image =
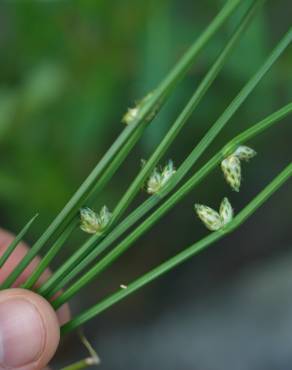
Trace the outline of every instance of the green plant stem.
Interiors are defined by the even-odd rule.
[[[88,368],[94,365],[98,365],[99,363],[100,362],[95,362],[95,360],[90,357],[84,359],[72,364],[61,369],[62,370],[79,370]]]
[[[129,149],[133,147],[141,135],[144,129],[140,129],[135,132],[127,142],[126,150],[121,150],[115,157],[111,163],[108,167],[106,172],[103,174],[95,187],[93,194],[97,194],[103,188],[115,172],[119,166],[125,158]],[[33,287],[38,279],[49,265],[49,264],[58,253],[70,235],[71,233],[66,233],[65,229],[66,236],[61,235],[57,240],[51,247],[44,257],[43,257],[42,261],[33,272],[26,282],[23,284],[23,288],[29,289]],[[79,222],[79,217],[75,217],[67,227],[68,228],[72,228],[72,232]],[[10,286],[12,281],[15,277],[13,276],[5,281],[5,285]]]
[[[92,189],[97,186],[96,183],[99,177],[103,175],[105,171],[111,163],[111,159],[124,153],[128,153],[131,148],[128,146],[132,144],[131,138],[132,139],[136,132],[137,128],[133,125],[125,127],[126,128],[114,143],[110,149],[91,173],[63,209],[48,228],[41,236],[31,248],[30,250],[6,279],[3,285],[8,288],[12,285],[29,264],[35,257],[41,249],[57,231],[60,234],[72,220],[76,214],[79,208],[83,205],[85,200],[90,194]]]
[[[86,241],[56,272],[38,289],[38,293],[47,298],[51,297],[70,281],[101,253],[106,249],[115,241],[126,232],[126,231],[160,202],[160,198],[156,196],[153,196],[149,198],[140,206],[135,210],[121,223],[93,250],[93,248],[100,239],[95,236],[93,236]],[[91,251],[89,255],[87,251]]]
[[[216,61],[200,84],[182,112],[175,121],[170,129],[151,157],[147,162],[129,188],[118,204],[113,213],[113,218],[111,222],[110,229],[122,216],[133,199],[139,191],[147,178],[157,163],[165,153],[178,134],[184,126],[192,113],[206,93],[224,65],[226,60],[250,22],[259,6],[263,4],[263,0],[257,0],[252,3],[233,35],[218,57]],[[48,294],[48,289],[63,279],[64,275],[67,275],[66,268],[68,271],[72,270],[72,266],[76,265],[92,251],[98,241],[102,239],[100,236],[93,236],[87,240],[83,246],[70,258],[68,259],[62,267],[62,275],[58,270],[46,285],[39,289],[41,294]],[[28,289],[32,284],[26,284]],[[160,200],[156,199],[155,204]],[[146,203],[149,207],[150,202]]]
[[[237,95],[223,113],[213,125],[202,139],[178,169],[176,173],[166,186],[160,192],[153,200],[146,202],[145,206],[139,207],[139,212],[136,212],[135,215],[142,216],[149,212],[153,204],[153,207],[159,203],[161,199],[166,197],[184,177],[188,173],[199,158],[225,126],[254,89],[291,42],[292,38],[292,29],[290,29],[284,36],[271,53],[267,59],[263,64]],[[55,285],[57,281],[58,280],[64,284],[69,281],[74,276],[78,273],[89,263],[93,260],[110,245],[105,240],[97,247],[93,249],[96,240],[92,239],[86,246],[87,250],[91,251],[84,260],[79,263],[80,259],[76,263],[73,259],[67,263],[65,268],[61,267],[58,271],[56,277],[53,276],[43,290],[47,295],[49,290],[48,285],[52,288],[54,283],[55,287],[50,294],[62,283]],[[130,215],[130,220],[135,222],[138,220]],[[65,273],[66,268],[71,273]],[[129,223],[129,227],[133,225],[133,223]],[[81,247],[82,251],[86,248]]]
[[[292,40],[292,27],[282,38],[280,41],[263,64],[242,89],[227,108],[197,145],[180,167],[177,172],[161,192],[160,196],[164,196],[165,192],[167,194],[176,187],[176,186],[184,177],[188,173],[195,163],[206,149],[213,141],[226,125],[255,88],[270,69],[290,44]]]
[[[239,135],[225,146],[214,156],[176,192],[129,235],[117,246],[89,270],[78,280],[74,283],[52,303],[55,309],[59,307],[66,302],[73,296],[83,287],[95,278],[118,258],[122,254],[140,237],[166,213],[172,208],[184,197],[225,158],[225,156],[231,153],[240,145],[245,141],[249,140],[259,134],[265,129],[271,127],[272,123],[276,123],[281,115],[279,110],[278,114],[275,113],[265,119]],[[288,110],[291,111],[292,107],[292,104],[289,104],[281,110],[282,115],[286,115]]]
[[[122,150],[126,154],[130,152],[126,145],[137,129],[144,127],[152,120],[167,98],[173,90],[177,83],[181,80],[203,48],[240,4],[242,0],[228,0],[221,10],[205,30],[183,56],[167,76],[154,91],[141,107],[138,116],[126,127],[107,152],[62,210],[32,247],[28,253],[10,275],[7,280],[11,286],[33,259],[50,239],[57,233],[61,233],[90,195],[93,189],[97,186],[97,182],[111,164],[116,155]]]
[[[237,28],[211,68],[194,93],[183,110],[175,121],[154,152],[130,186],[118,204],[113,214],[112,224],[115,224],[119,220],[126,210],[133,199],[140,190],[148,176],[173,142],[179,133],[185,125],[189,118],[205,95],[211,85],[214,81],[225,64],[227,59],[242,35],[258,9],[263,4],[263,0],[255,0],[250,6]]]
[[[212,245],[212,244],[237,228],[244,222],[270,197],[292,176],[292,163],[290,163],[270,184],[247,205],[231,222],[222,229],[212,233],[189,247],[175,256],[160,265],[128,285],[126,289],[120,290],[106,298],[102,301],[71,320],[61,327],[61,333],[64,334],[70,332],[123,299],[145,286],[200,252]]]
[[[55,242],[46,255],[42,258],[40,262],[26,282],[22,285],[22,288],[28,289],[33,287],[34,285],[38,280],[49,265],[49,264],[54,257],[58,252],[65,242],[76,228],[79,222],[79,220],[75,220],[75,222],[68,225],[68,226]],[[4,287],[5,289],[5,284]]]
[[[75,363],[65,367],[60,370],[77,370],[89,368],[88,367],[92,365],[90,364],[89,366],[88,361],[88,359],[83,359],[85,360],[81,360]]]
[[[87,349],[89,353],[90,357],[88,357],[80,361],[74,363],[66,367],[61,369],[62,370],[78,370],[87,368],[94,365],[98,365],[100,364],[100,360],[97,354],[89,342],[86,338],[81,332],[80,334],[81,340],[84,345]]]
[[[244,1],[240,0],[228,0],[224,6],[218,14],[205,30],[200,37],[196,43],[192,45],[167,77],[161,83],[156,90],[156,93],[159,97],[158,101],[168,92],[173,89],[173,88],[190,67],[191,67],[193,59],[207,43],[210,39],[219,29],[236,9]]]
[[[76,265],[67,266],[63,265],[58,271],[57,280],[55,275],[39,289],[39,293],[44,295],[48,298],[52,297],[55,293],[65,286],[65,284],[69,282],[80,272],[93,261],[97,258],[100,253],[106,249],[140,219],[157,204],[161,200],[156,196],[150,198],[139,207],[114,229],[102,243],[85,258]],[[222,149],[223,156],[225,157],[234,150],[236,149],[236,146],[259,134],[284,118],[292,112],[292,103],[289,103],[280,109],[245,131],[233,139],[227,146]]]
[[[28,231],[35,220],[38,216],[38,214],[36,214],[23,228],[10,244],[7,248],[3,254],[0,259],[0,268],[2,268],[5,263],[16,248],[23,238]]]

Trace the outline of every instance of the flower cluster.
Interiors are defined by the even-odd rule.
[[[205,205],[195,204],[195,209],[198,216],[207,228],[212,231],[215,231],[220,229],[232,221],[233,217],[233,209],[228,199],[225,197],[222,201],[218,212],[211,208]]]
[[[161,169],[155,168],[147,183],[146,189],[149,195],[150,194],[155,194],[159,192],[166,184],[175,173],[176,171],[173,164],[172,160],[169,160],[167,164],[164,168]]]
[[[246,146],[239,146],[234,153],[230,155],[221,162],[221,167],[225,178],[227,182],[231,187],[234,190],[238,192],[240,188],[242,178],[241,171],[241,161],[248,161],[256,155],[256,153],[253,149]]]
[[[132,108],[128,108],[128,110],[125,114],[122,119],[122,122],[128,125],[135,121],[137,119],[138,119],[141,112],[141,111],[153,96],[153,92],[152,92],[148,94],[136,104],[136,106]],[[150,112],[150,116],[146,117],[146,119],[151,120],[153,117],[151,113]]]
[[[109,223],[112,217],[112,214],[111,214],[106,206],[103,206],[100,212],[98,213],[94,212],[92,209],[88,208],[82,208],[80,211],[80,218],[81,222],[80,227],[84,232],[91,234],[101,234],[106,227]]]
[[[128,108],[128,110],[123,117],[122,122],[127,123],[125,124],[130,124],[132,122],[138,117],[139,109],[138,107],[133,107],[135,108]]]

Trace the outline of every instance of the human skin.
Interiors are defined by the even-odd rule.
[[[50,304],[42,297],[31,291],[18,288],[27,278],[32,272],[41,260],[37,256],[17,280],[13,288],[0,291],[0,369],[37,370],[44,369],[54,355],[59,344],[60,336],[60,325],[69,320],[69,311],[68,306],[64,306],[56,313]],[[0,285],[10,273],[17,265],[28,251],[28,246],[24,243],[20,243],[19,245],[2,268],[0,268]],[[13,235],[1,229],[0,230],[0,256],[2,255],[10,243],[13,239]],[[36,284],[39,285],[49,277],[51,272],[47,269]]]

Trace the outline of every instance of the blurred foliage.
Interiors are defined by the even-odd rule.
[[[221,0],[192,1],[188,0],[110,1],[78,0],[74,1],[34,0],[4,1],[0,3],[0,220],[3,227],[16,231],[37,211],[41,216],[29,234],[29,241],[34,240],[62,207],[122,129],[121,118],[126,109],[155,86],[216,13],[222,4]],[[292,2],[284,0],[279,2],[269,0],[265,8],[254,21],[224,69],[190,120],[189,124],[169,151],[169,156],[178,164],[194,146],[251,75],[257,70],[277,41],[289,27]],[[143,244],[148,246],[148,259],[140,259],[141,251],[135,250],[126,259],[122,258],[122,267],[115,270],[116,278],[130,278],[206,232],[195,219],[192,205],[196,200],[215,206],[228,191],[219,170],[208,181],[178,207],[156,228],[145,237]],[[105,202],[111,209],[140,167],[140,158],[147,158],[188,99],[232,32],[238,18],[234,17],[204,51],[191,71],[145,134],[138,145],[104,192],[96,201],[98,210]],[[289,101],[292,91],[292,52],[290,48],[243,106],[204,158],[234,135]],[[283,124],[276,130],[266,133],[254,143],[259,155],[245,172],[246,181],[240,196],[231,195],[236,210],[265,185],[287,162],[291,153],[291,126]],[[224,265],[237,266],[247,253],[244,243],[237,251],[229,249],[231,243],[225,249]],[[214,274],[219,268],[216,252],[201,257],[196,273],[206,268]],[[287,235],[289,229],[288,220],[273,224],[273,236]],[[261,227],[266,228],[266,223],[274,220],[267,211],[257,221]],[[288,195],[285,191],[278,208],[282,207],[284,213],[290,212],[287,200]],[[181,219],[186,232],[169,234],[170,225],[174,230]],[[155,301],[162,288],[167,292],[167,284],[153,291]],[[87,303],[95,303],[97,298],[95,294],[87,296]],[[148,303],[140,297],[139,311]],[[117,287],[117,283],[109,279],[108,284]],[[256,254],[257,249],[253,248],[249,253]],[[217,191],[212,190],[215,181]]]
[[[102,155],[122,128],[120,118],[126,109],[150,90],[162,79],[178,58],[214,15],[223,1],[192,2],[187,0],[182,5],[180,1],[152,0],[147,2],[119,1],[110,4],[106,1],[80,1],[73,2],[63,1],[49,1],[1,2],[0,17],[1,34],[0,39],[0,151],[0,201],[2,225],[16,231],[36,212],[42,214],[29,237],[34,239],[52,219]],[[256,18],[215,83],[191,119],[189,124],[170,150],[170,156],[178,163],[183,159],[265,58],[277,40],[286,29],[285,14],[274,4],[268,4],[265,11]],[[112,208],[139,168],[140,158],[147,158],[188,99],[224,44],[239,18],[238,12],[202,54],[188,77],[178,88],[132,154],[97,202],[97,208],[106,203]],[[214,145],[215,149],[233,135],[286,102],[291,88],[291,49],[272,70]],[[279,142],[286,157],[285,146],[280,142],[286,138],[284,129]],[[282,21],[280,26],[274,27],[277,21],[277,12]]]
[[[194,2],[162,1],[135,2],[129,0],[110,3],[106,1],[48,1],[1,2],[1,19],[0,53],[0,140],[1,144],[0,175],[0,192],[2,224],[13,229],[18,228],[37,210],[42,214],[38,228],[34,230],[37,235],[64,203],[100,157],[120,130],[119,120],[126,108],[156,85],[220,6],[221,1]],[[268,9],[257,18],[191,121],[197,126],[190,125],[186,130],[190,135],[180,136],[182,145],[176,144],[173,156],[181,159],[195,143],[197,138],[224,108],[233,95],[260,64],[282,31],[271,32],[269,18],[273,5],[267,5]],[[148,155],[164,133],[216,56],[237,21],[236,16],[205,51],[190,76],[181,86],[143,138],[138,151],[142,157]],[[291,54],[285,57],[259,88],[243,109],[239,122],[228,129],[230,135],[242,128],[245,120],[254,121],[279,106],[288,90],[287,74],[291,60]],[[122,187],[110,186],[105,197],[116,200],[119,195],[118,191],[128,183],[138,168],[134,161],[139,162],[138,158],[132,158],[133,168],[126,167],[127,176],[116,179]],[[278,92],[280,88],[283,93],[280,98]]]

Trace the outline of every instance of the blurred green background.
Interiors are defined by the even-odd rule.
[[[121,117],[128,107],[155,87],[218,11],[223,2],[219,0],[192,1],[188,0],[110,1],[99,0],[53,1],[4,1],[0,3],[0,219],[2,227],[17,232],[35,212],[41,215],[26,239],[31,243],[37,238],[73,193],[122,129]],[[106,313],[88,325],[86,331],[103,359],[102,369],[209,369],[268,369],[266,361],[255,360],[238,368],[230,357],[228,339],[215,363],[208,362],[214,353],[213,342],[202,334],[183,343],[179,335],[184,311],[178,314],[180,306],[192,307],[217,293],[212,306],[219,305],[226,300],[225,288],[235,281],[246,281],[240,276],[252,266],[257,280],[257,266],[264,261],[269,267],[270,277],[277,276],[272,267],[274,262],[291,257],[291,186],[286,185],[237,232],[144,291]],[[219,169],[213,174],[154,228],[107,273],[72,302],[73,311],[77,312],[95,302],[107,292],[112,291],[204,235],[206,231],[194,215],[193,202],[203,202],[216,208],[223,196],[227,195],[237,211],[266,185],[291,159],[291,124],[288,117],[284,123],[262,135],[251,143],[258,153],[257,157],[244,167],[244,181],[241,194],[233,194],[224,182]],[[291,1],[269,1],[255,19],[214,84],[165,158],[172,158],[178,166],[247,80],[255,72],[290,25],[292,9]],[[187,77],[178,88],[109,185],[95,202],[97,210],[105,203],[112,209],[140,168],[140,159],[148,157],[185,104],[232,32],[238,19],[238,13],[225,26],[202,53]],[[289,102],[292,91],[292,52],[289,48],[242,107],[203,158],[201,163],[237,133]],[[75,338],[62,348],[58,361],[68,361],[79,358],[84,350]],[[164,317],[172,313],[174,318],[166,328],[175,327],[171,335],[162,329],[159,341],[148,327],[159,328]],[[198,309],[186,324],[185,334],[203,314]],[[70,255],[81,239],[78,233],[71,241],[64,254]],[[270,352],[260,346],[251,348],[265,360]],[[240,350],[250,340],[242,341],[232,350],[247,358]],[[281,305],[282,299],[276,296],[277,289],[267,296]],[[282,363],[274,362],[273,369],[286,369]],[[263,303],[260,299],[254,306],[261,312]],[[239,327],[234,338],[242,338],[242,331]],[[203,348],[199,354],[194,355],[193,348]],[[292,272],[288,277],[292,294]],[[224,316],[235,312],[222,309]],[[141,192],[138,202],[147,196]],[[281,337],[276,343],[282,348]],[[216,322],[223,323],[219,314]]]

